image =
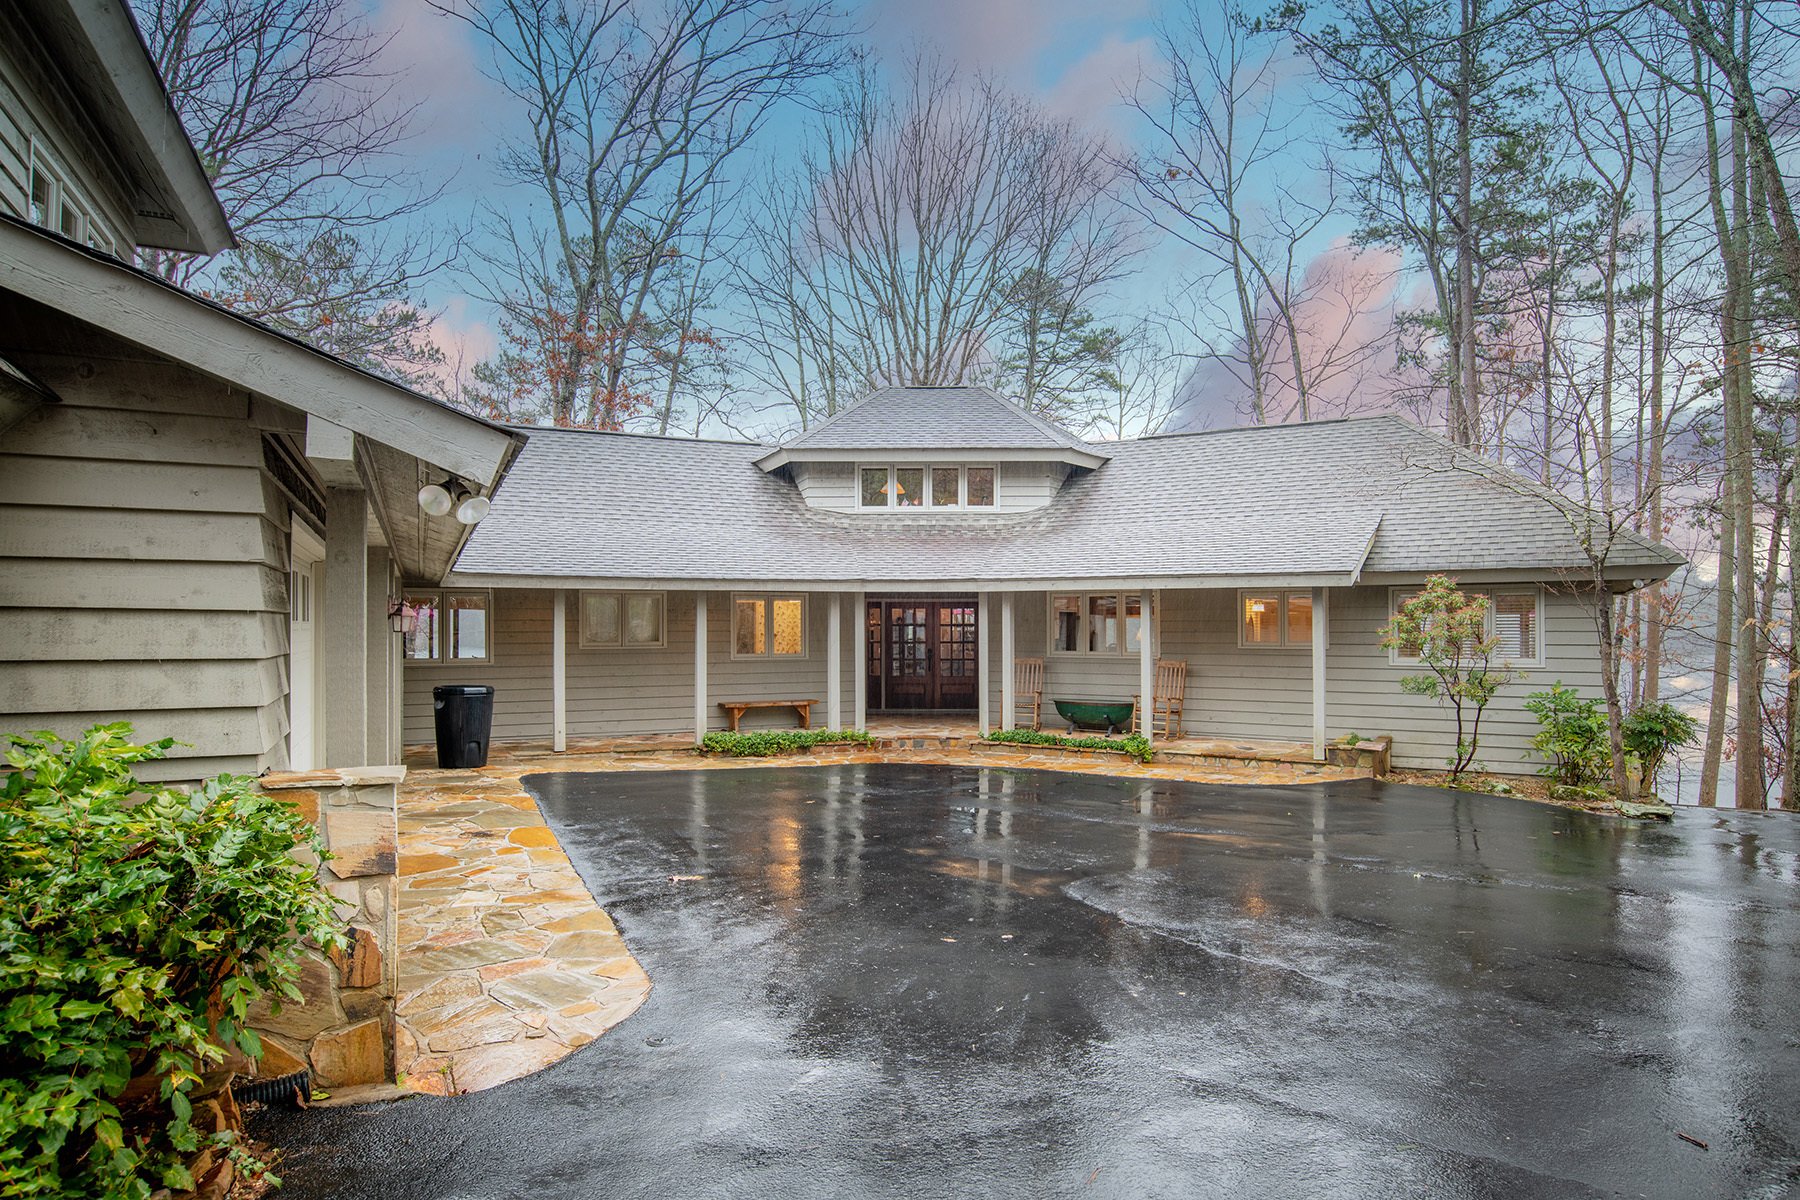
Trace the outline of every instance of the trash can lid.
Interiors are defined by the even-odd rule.
[[[461,696],[492,695],[495,689],[490,685],[464,685],[450,684],[433,686],[434,698],[442,698],[448,696]]]

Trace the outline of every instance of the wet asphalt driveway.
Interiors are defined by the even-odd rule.
[[[288,1147],[283,1197],[494,1198],[729,1196],[1783,1196],[1800,1189],[1800,829],[1791,817],[1682,810],[1672,826],[1631,825],[1519,801],[1365,782],[1290,788],[1243,788],[966,768],[872,765],[528,777],[549,822],[655,982],[645,1008],[599,1041],[539,1075],[465,1098],[270,1116],[253,1131]]]

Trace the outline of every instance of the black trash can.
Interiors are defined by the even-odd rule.
[[[485,685],[440,685],[433,688],[438,765],[442,768],[473,768],[486,766],[492,721],[495,688]]]

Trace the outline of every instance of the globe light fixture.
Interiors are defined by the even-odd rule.
[[[477,495],[469,495],[456,506],[454,518],[462,524],[471,526],[481,521],[489,513],[490,502],[487,498]]]
[[[454,506],[453,491],[457,486],[454,480],[447,479],[441,483],[427,485],[418,491],[418,502],[421,508],[426,514],[436,517],[449,514]]]

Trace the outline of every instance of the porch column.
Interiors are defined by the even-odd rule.
[[[400,757],[393,748],[389,729],[392,634],[387,610],[390,587],[389,553],[385,547],[369,546],[367,550],[365,619],[367,627],[366,642],[366,708],[365,757],[369,764],[398,762]]]
[[[552,721],[552,746],[554,753],[567,751],[567,706],[566,683],[567,651],[567,608],[568,590],[558,589],[553,592]]]
[[[827,728],[834,730],[842,729],[842,671],[843,667],[842,642],[842,593],[827,593],[827,645],[826,649],[827,671],[826,689],[827,705]]]
[[[702,742],[708,729],[707,645],[708,641],[708,593],[701,591],[695,593],[694,707],[695,735],[696,746]]]
[[[867,732],[867,703],[868,649],[866,592],[859,591],[852,594],[855,614],[852,623],[852,636],[854,643],[853,701],[855,729]]]
[[[1154,700],[1155,652],[1152,622],[1152,590],[1140,589],[1140,636],[1139,693],[1141,708],[1139,723],[1140,731],[1147,741],[1154,742]]]
[[[326,487],[325,580],[321,622],[314,627],[322,633],[317,650],[320,679],[337,681],[324,707],[323,738],[319,765],[327,767],[367,766],[368,734],[368,618],[367,496],[362,488]]]
[[[992,592],[979,592],[977,599],[977,662],[978,722],[981,735],[985,738],[991,730],[990,714],[991,704],[990,689],[991,666],[990,661],[991,647],[986,634]]]
[[[1328,608],[1328,589],[1316,586],[1312,591],[1312,684],[1313,756],[1315,760],[1323,760],[1325,756],[1326,730],[1326,650],[1329,615]]]
[[[1001,596],[1000,616],[1001,696],[1001,711],[998,725],[1003,729],[1013,728],[1016,707],[1015,686],[1015,625],[1014,594],[1005,591]]]

